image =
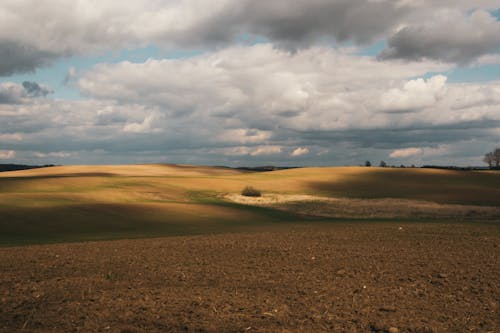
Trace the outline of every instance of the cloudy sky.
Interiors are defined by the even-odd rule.
[[[0,5],[0,163],[59,164],[174,163],[241,166],[249,165],[358,165],[369,159],[376,164],[382,159],[390,164],[481,165],[482,155],[500,145],[500,8],[498,0],[175,0],[1,0]]]

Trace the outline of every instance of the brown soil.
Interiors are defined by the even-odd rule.
[[[274,227],[250,233],[51,245],[7,248],[0,248],[0,332],[204,332],[279,332],[283,331],[378,332],[433,332],[500,332],[500,296],[499,279],[500,229],[498,224],[391,223],[336,223]]]

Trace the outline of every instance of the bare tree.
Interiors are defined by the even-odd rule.
[[[496,148],[493,152],[492,154],[493,154],[495,164],[495,168],[500,168],[500,148]]]
[[[494,164],[495,160],[494,154],[491,152],[488,153],[484,155],[483,161],[488,164],[489,168],[492,168]]]
[[[495,168],[496,169],[500,169],[500,148],[496,148],[494,151],[490,152],[489,152],[484,156],[483,161],[488,164],[491,169]]]

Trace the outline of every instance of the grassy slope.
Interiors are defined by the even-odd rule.
[[[221,193],[238,192],[246,185],[252,185],[266,192],[301,193],[362,198],[381,198],[386,197],[429,200],[443,203],[475,204],[500,206],[500,173],[486,172],[469,172],[417,169],[347,168],[305,168],[262,173],[246,173],[224,168],[160,165],[136,165],[132,166],[68,166],[0,173],[0,244],[24,243],[100,239],[230,231],[275,223],[292,222],[298,220],[293,216],[263,208],[256,208],[225,203],[216,196]]]

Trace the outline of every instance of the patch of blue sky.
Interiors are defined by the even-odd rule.
[[[463,82],[475,82],[496,81],[500,81],[500,64],[489,64],[485,65],[472,67],[458,67],[444,73],[448,78],[448,81],[456,83]]]
[[[424,75],[410,78],[411,79],[421,78],[428,79],[433,76],[438,75],[443,75],[448,78],[447,83],[477,83],[493,81],[500,81],[500,64],[490,64],[486,65],[465,67],[457,67],[447,71],[441,72],[429,72]]]
[[[386,46],[386,41],[384,40],[380,40],[368,46],[360,49],[356,54],[362,56],[372,56],[374,57],[381,53],[385,48]]]
[[[500,20],[500,8],[497,9],[493,11],[491,11],[491,14],[495,17],[496,17],[499,22]]]
[[[154,46],[149,46],[144,48],[132,49],[125,49],[118,51],[113,51],[91,56],[77,56],[62,58],[58,60],[49,66],[40,68],[33,72],[23,73],[1,78],[0,82],[12,82],[20,84],[25,81],[31,81],[48,86],[55,92],[50,96],[57,99],[74,100],[84,98],[79,92],[77,88],[65,81],[69,68],[74,68],[79,73],[89,69],[99,63],[118,63],[124,61],[139,63],[144,62],[149,59],[179,59],[188,58],[204,53],[197,50],[181,50],[177,51],[169,50],[163,50]]]

